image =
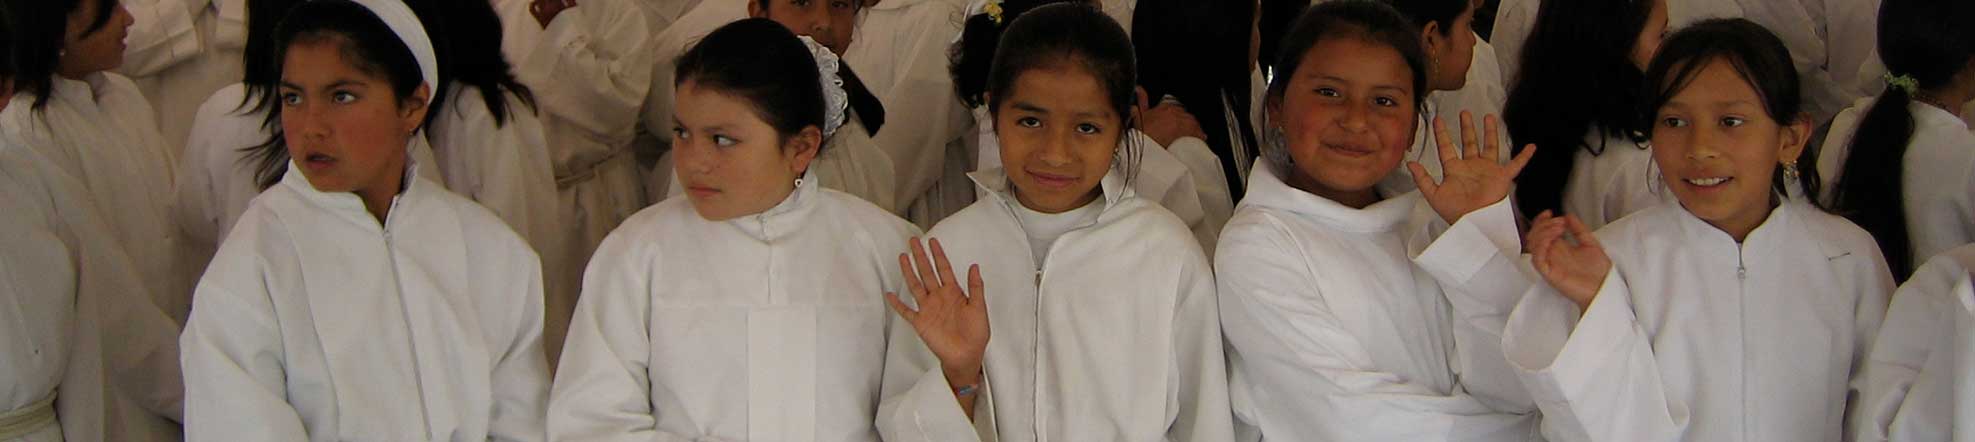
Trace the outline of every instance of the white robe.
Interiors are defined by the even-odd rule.
[[[1286,185],[1264,161],[1257,161],[1247,197],[1225,232],[1216,260],[1220,304],[1227,341],[1236,412],[1245,423],[1258,426],[1264,439],[1281,441],[1366,440],[1526,441],[1535,438],[1536,408],[1502,356],[1499,337],[1507,311],[1470,313],[1451,304],[1448,293],[1468,291],[1517,294],[1529,284],[1517,269],[1520,244],[1513,211],[1507,199],[1466,216],[1450,228],[1415,191],[1357,210]]]
[[[1115,170],[1103,179],[1102,210],[1094,223],[1066,233],[1056,240],[1041,264],[1036,262],[1030,243],[1014,212],[1012,191],[1002,170],[993,169],[973,174],[988,195],[935,227],[929,236],[939,239],[956,270],[979,264],[993,333],[984,358],[985,386],[974,416],[983,428],[979,435],[963,416],[936,360],[925,358],[885,366],[886,397],[877,422],[887,441],[958,440],[1061,441],[1225,441],[1233,436],[1219,320],[1213,294],[1213,274],[1205,257],[1179,220],[1150,201],[1135,196]]]
[[[526,1],[508,0],[520,4],[524,19],[505,26],[533,31],[511,37],[534,44],[525,57],[515,58],[517,77],[534,90],[552,161],[559,199],[562,255],[545,261],[562,267],[544,274],[557,278],[546,283],[551,324],[563,325],[577,298],[584,266],[601,241],[625,219],[649,204],[642,173],[631,147],[637,128],[638,109],[646,96],[656,54],[645,12],[631,0],[586,0],[563,12],[543,30],[526,11]]]
[[[242,55],[245,46],[246,0],[125,0],[120,3],[135,18],[128,37],[123,64],[116,71],[131,78],[156,109],[156,123],[173,155],[181,153],[193,124],[195,111],[210,94],[241,79],[243,74]]]
[[[527,242],[542,259],[543,280],[552,280],[566,268],[558,261],[567,255],[562,248],[564,226],[549,154],[541,124],[534,110],[510,94],[504,94],[508,113],[505,124],[497,124],[478,88],[455,84],[440,112],[426,132],[433,158],[447,188],[489,209]],[[561,321],[569,316],[573,303],[562,305],[544,303],[547,314],[543,336],[545,351],[550,357],[558,354],[568,325]]]
[[[177,167],[174,214],[190,255],[187,264],[193,268],[192,275],[201,275],[222,241],[261,190],[256,179],[257,159],[243,149],[266,142],[279,122],[264,130],[265,113],[252,111],[252,106],[240,107],[247,90],[243,84],[237,83],[218,90],[200,106],[184,152]],[[431,148],[424,137],[414,137],[411,158],[422,176],[441,177]]]
[[[1515,306],[1504,333],[1503,348],[1543,412],[1543,436],[1552,441],[1613,440],[1638,441],[1796,441],[1840,439],[1847,406],[1864,382],[1858,375],[1885,313],[1893,281],[1870,236],[1853,224],[1792,199],[1779,206],[1741,243],[1673,203],[1657,206],[1602,229],[1596,234],[1614,264],[1588,311],[1583,312],[1544,283],[1534,286]]]
[[[970,112],[956,98],[949,69],[948,49],[959,32],[965,4],[951,0],[885,0],[861,12],[854,38],[842,58],[882,103],[886,111],[886,123],[874,141],[893,161],[898,188],[898,204],[909,208],[907,219],[926,228],[973,202],[974,188],[965,175],[974,156],[964,138],[972,133]]]
[[[640,212],[609,238],[593,260],[552,396],[549,416],[551,439],[569,441],[877,441],[875,421],[883,371],[890,357],[932,358],[910,326],[890,311],[882,297],[887,291],[907,296],[896,259],[919,229],[855,197],[821,187],[812,181],[805,184],[776,206],[761,213],[719,222],[703,220],[684,197],[672,199]],[[887,357],[888,347],[909,351]]]
[[[1220,165],[1221,158],[1212,152],[1205,141],[1192,137],[1182,137],[1175,140],[1172,146],[1162,146],[1141,131],[1134,129],[1127,132],[1141,151],[1138,176],[1130,183],[1138,196],[1157,203],[1180,218],[1193,233],[1203,250],[1213,250],[1220,232],[1232,214],[1234,205],[1224,169]],[[998,136],[993,132],[991,118],[983,106],[971,112],[976,121],[978,154],[977,166],[981,171],[1002,168]],[[986,189],[976,189],[976,197],[986,197]]]
[[[1956,384],[1965,384],[1975,377],[1975,366],[1957,357],[1975,352],[1975,341],[1967,340],[1975,335],[1975,293],[1969,292],[1970,271],[1975,269],[1975,244],[1950,250],[1929,261],[1892,296],[1892,303],[1866,366],[1862,371],[1865,382],[1858,408],[1851,413],[1851,440],[1871,442],[1968,440],[1974,435],[1956,427],[1958,422],[1975,421],[1975,398],[1956,391]]]
[[[1562,203],[1563,213],[1577,215],[1590,229],[1597,230],[1630,214],[1667,202],[1675,201],[1672,192],[1667,189],[1652,156],[1650,142],[1636,143],[1628,139],[1607,137],[1594,128],[1587,141],[1594,147],[1603,146],[1603,152],[1595,155],[1582,146],[1561,147],[1574,150],[1573,168],[1565,186]]]
[[[1902,181],[1902,198],[1909,236],[1910,260],[1916,267],[1937,254],[1975,241],[1975,181],[1975,137],[1964,122],[1954,114],[1924,103],[1913,102],[1907,107],[1916,124],[1899,171],[1882,171],[1876,173],[1899,173]],[[1817,172],[1822,180],[1821,198],[1827,202],[1835,201],[1833,191],[1842,174],[1858,124],[1876,98],[1860,99],[1853,107],[1842,112],[1833,121],[1818,158]]]
[[[56,419],[20,437],[0,434],[0,441],[120,441],[153,436],[145,411],[131,406],[141,402],[144,408],[167,411],[173,420],[181,418],[183,391],[177,363],[176,324],[151,302],[147,288],[81,184],[48,159],[14,140],[0,138],[0,206],[7,209],[0,217],[0,317],[6,318],[0,343],[0,401],[0,415],[9,415],[50,399]],[[131,400],[108,400],[113,388],[145,395]],[[19,100],[10,106],[27,106]]]
[[[412,173],[384,223],[378,223],[355,194],[318,192],[292,165],[282,181],[256,198],[221,248],[199,286],[195,312],[181,339],[186,385],[186,437],[194,441],[277,440],[543,440],[549,378],[540,340],[542,327],[541,278],[535,253],[491,212]]]

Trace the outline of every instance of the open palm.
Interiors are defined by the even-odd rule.
[[[920,338],[941,362],[942,368],[949,376],[971,376],[979,372],[990,334],[984,288],[978,265],[970,266],[967,287],[963,291],[938,239],[931,240],[931,260],[918,238],[911,240],[911,257],[901,254],[898,262],[908,287],[916,301],[916,310],[904,303],[896,293],[886,293],[886,298],[891,307],[912,326]]]
[[[1431,207],[1450,225],[1467,214],[1500,201],[1508,195],[1514,184],[1514,179],[1533,157],[1536,146],[1530,145],[1504,166],[1494,159],[1500,157],[1500,143],[1496,120],[1492,115],[1485,118],[1485,137],[1477,137],[1471,114],[1464,111],[1461,115],[1461,144],[1454,143],[1441,119],[1435,118],[1433,122],[1434,135],[1445,178],[1437,184],[1421,163],[1415,161],[1408,164],[1416,184]]]

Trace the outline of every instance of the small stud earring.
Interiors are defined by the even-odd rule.
[[[802,187],[805,181],[801,178],[796,178],[794,181],[794,186],[798,188]]]
[[[1784,163],[1783,167],[1786,180],[1793,181],[1799,181],[1801,173],[1795,161]]]

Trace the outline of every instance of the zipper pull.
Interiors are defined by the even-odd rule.
[[[1040,289],[1043,276],[1043,270],[1037,269],[1035,272],[1035,286]]]
[[[1746,266],[1740,265],[1738,263],[1737,275],[1738,273],[1738,280],[1746,281],[1747,271]]]

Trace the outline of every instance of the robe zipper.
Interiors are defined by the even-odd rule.
[[[779,304],[774,283],[774,256],[773,237],[767,217],[767,211],[756,215],[756,217],[762,232],[764,247],[768,256],[764,263],[764,272],[766,294],[770,305]]]
[[[410,349],[413,378],[419,408],[421,431],[428,438],[432,436],[422,375],[417,357],[419,353],[413,328],[414,324],[399,271],[390,223],[391,218],[388,214],[380,228],[384,242],[387,262],[391,272],[392,282],[397,289],[402,316],[405,322],[407,342]],[[397,214],[400,197],[393,198],[389,214]]]

